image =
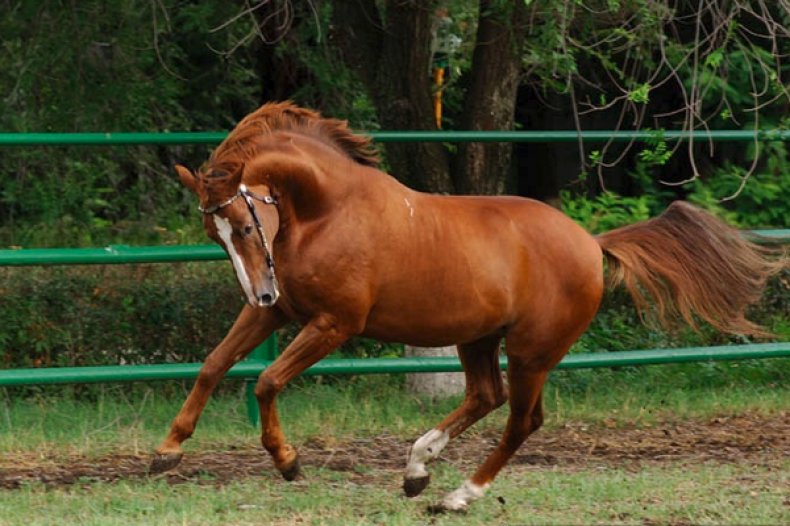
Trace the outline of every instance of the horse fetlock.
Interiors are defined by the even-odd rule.
[[[419,495],[429,484],[430,480],[430,476],[426,469],[425,464],[437,458],[449,440],[449,434],[446,430],[432,429],[417,440],[410,449],[407,458],[407,463],[404,476],[403,489],[407,497],[413,497]]]
[[[437,458],[449,440],[449,434],[445,431],[437,429],[433,429],[418,439],[410,449],[407,456],[407,463],[404,478],[404,490],[408,480],[414,480],[427,479],[429,475],[425,467],[427,463]],[[427,486],[427,480],[424,485]]]

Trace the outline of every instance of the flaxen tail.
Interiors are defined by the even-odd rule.
[[[730,333],[764,336],[769,335],[763,328],[745,318],[745,309],[759,300],[767,279],[787,265],[784,253],[746,241],[740,232],[711,215],[687,203],[679,201],[671,204],[663,214],[653,219],[614,230],[596,237],[608,262],[609,286],[624,283],[641,314],[647,310],[650,298],[655,305],[658,319],[664,326],[681,318],[696,329],[695,317],[701,318],[719,330]]]

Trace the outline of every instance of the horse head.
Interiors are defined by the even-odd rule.
[[[196,174],[183,166],[177,164],[176,169],[182,183],[199,197],[205,232],[208,236],[222,246],[231,260],[237,279],[248,302],[252,306],[269,307],[275,304],[279,296],[279,289],[276,277],[271,243],[278,231],[280,222],[276,199],[271,196],[270,189],[266,184],[251,183],[249,187],[242,182],[242,169],[230,174],[212,171]]]

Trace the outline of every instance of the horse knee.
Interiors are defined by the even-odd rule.
[[[258,379],[254,391],[256,398],[260,401],[269,400],[273,398],[282,390],[282,384],[276,381],[264,372]]]

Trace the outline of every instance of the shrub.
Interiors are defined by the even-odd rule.
[[[230,268],[219,263],[90,267],[0,268],[0,317],[4,322],[0,327],[0,351],[4,367],[61,366],[201,361],[209,350],[220,341],[240,310],[242,302]]]

